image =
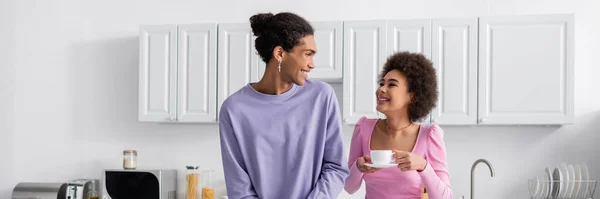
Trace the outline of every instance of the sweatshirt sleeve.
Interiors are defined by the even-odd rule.
[[[229,116],[226,111],[222,108],[219,119],[219,127],[221,146],[221,150],[223,165],[225,181],[228,196],[231,198],[248,199],[253,199],[258,198],[246,169],[245,163],[236,137]]]
[[[437,125],[433,125],[430,131],[427,142],[427,146],[428,148],[425,157],[427,164],[424,170],[420,172],[418,172],[424,182],[425,186],[426,186],[429,198],[436,199],[452,199],[452,190],[450,184],[450,178],[447,167],[447,159],[445,145],[443,139],[444,131]]]
[[[309,195],[308,198],[312,199],[315,198],[337,198],[342,189],[349,172],[345,164],[346,159],[343,151],[342,125],[339,107],[339,105],[333,89],[331,91],[327,108],[328,112],[326,120],[327,125],[325,134],[326,134],[323,162],[319,179]]]
[[[363,156],[362,143],[362,139],[360,135],[360,128],[362,124],[366,117],[362,117],[357,123],[354,128],[354,130],[351,141],[349,154],[348,165],[350,170],[350,174],[346,181],[344,188],[347,193],[352,194],[356,192],[360,187],[362,183],[363,177],[363,173],[359,171],[357,165],[356,166],[357,159]]]

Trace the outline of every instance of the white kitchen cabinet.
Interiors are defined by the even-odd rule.
[[[387,20],[387,34],[388,50],[386,55],[386,59],[395,52],[406,51],[416,53],[422,53],[426,58],[431,58],[431,19],[410,19],[408,20]],[[430,115],[417,123],[426,124],[430,123]]]
[[[138,120],[143,121],[175,121],[177,114],[176,112],[177,102],[176,98],[177,88],[177,25],[150,25],[140,27],[139,46],[139,99]]]
[[[479,123],[486,124],[567,124],[573,122],[574,102],[574,58],[573,53],[574,39],[574,15],[560,15],[481,17],[479,23],[479,115]]]
[[[413,20],[387,20],[387,26],[388,56],[396,52],[403,51],[407,51],[415,53],[420,53],[424,54],[427,58],[431,57],[431,19],[415,19]]]
[[[152,122],[214,122],[216,118],[216,73],[216,24],[196,24],[192,25],[149,25],[140,27],[140,49],[139,56],[140,60],[139,71],[139,111],[138,120]]]
[[[342,46],[343,26],[343,22],[339,21],[324,21],[320,22],[310,22],[315,31],[314,34],[315,41],[317,45],[318,53],[314,57],[315,68],[310,72],[309,77],[310,78],[318,79],[330,82],[341,82],[343,74],[342,65]]]
[[[319,52],[315,56],[315,66],[309,78],[343,83],[342,111],[344,123],[355,124],[360,117],[381,118],[386,117],[377,111],[375,94],[380,73],[386,60],[392,53],[400,51],[420,52],[432,60],[438,76],[439,101],[437,106],[423,123],[433,123],[445,125],[459,125],[488,124],[492,125],[549,124],[569,124],[573,122],[574,112],[574,16],[570,14],[550,15],[498,16],[462,18],[312,22]],[[265,64],[255,50],[253,34],[249,23],[216,23],[181,25],[149,25],[140,27],[139,46],[139,121],[209,123],[216,122],[221,105],[226,98],[249,83],[259,81],[265,70]]]
[[[227,23],[218,25],[218,77],[218,103],[217,110],[219,110],[225,99],[249,83],[258,81],[264,70],[264,63],[256,52],[254,45],[254,37],[249,23]],[[261,71],[259,67],[263,68]]]
[[[217,80],[216,52],[217,32],[217,28],[216,24],[195,24],[191,25],[179,25],[178,50],[178,103],[177,121],[182,122],[215,122],[217,114],[216,106]]]
[[[367,21],[350,21],[344,22],[344,51],[343,62],[344,66],[343,89],[343,119],[346,124],[354,124],[363,116],[373,118],[380,117],[380,113],[376,109],[376,101],[375,92],[378,86],[378,76],[384,63],[387,54],[386,41],[386,20],[369,20]]]
[[[439,93],[437,106],[432,112],[432,122],[437,124],[456,125],[477,123],[477,32],[478,18],[450,18],[448,19],[434,19],[432,23],[432,61],[437,73],[438,81],[438,89]]]

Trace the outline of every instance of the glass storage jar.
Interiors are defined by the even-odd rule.
[[[186,179],[187,183],[186,192],[186,199],[197,199],[200,194],[202,193],[198,192],[199,182],[199,175],[198,166],[186,166]]]
[[[214,185],[213,184],[214,170],[203,170],[202,173],[202,199],[214,199],[215,197]]]
[[[124,150],[123,153],[123,168],[127,170],[132,170],[137,168],[137,151],[135,150]]]

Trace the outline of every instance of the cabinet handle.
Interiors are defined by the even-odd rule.
[[[482,123],[487,121],[487,119],[486,118],[482,118],[481,117],[480,122],[482,122]]]

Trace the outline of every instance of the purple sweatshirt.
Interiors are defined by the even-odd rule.
[[[290,90],[280,95],[269,95],[258,92],[249,84],[233,94],[224,101],[219,114],[221,147],[223,165],[228,197],[234,199],[258,198],[265,199],[293,199],[336,198],[344,186],[345,180],[349,174],[346,158],[343,151],[342,132],[339,105],[333,89],[330,85],[320,81],[309,80],[302,86],[293,85]]]

